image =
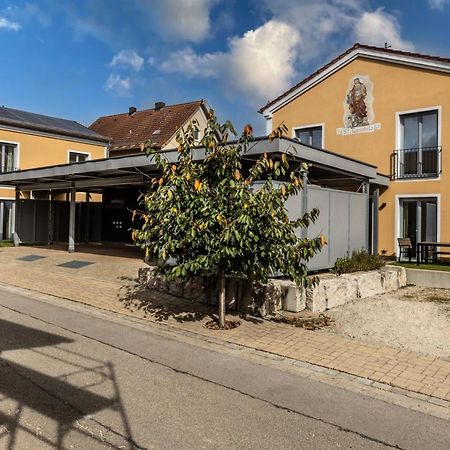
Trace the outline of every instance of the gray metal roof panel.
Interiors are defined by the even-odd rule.
[[[75,121],[38,114],[6,107],[2,106],[0,109],[0,124],[16,126],[22,128],[28,128],[60,134],[105,142],[108,142],[109,139],[95,132]]]

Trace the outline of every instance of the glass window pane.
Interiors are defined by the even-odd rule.
[[[69,155],[69,161],[70,163],[81,162],[88,160],[88,155],[80,153],[74,152],[70,152]]]
[[[300,141],[301,142],[308,145],[311,145],[311,134],[310,129],[304,129],[300,130],[296,130],[296,135],[297,137]]]
[[[299,129],[295,130],[295,135],[302,143],[313,146],[318,148],[322,148],[322,127],[321,126],[317,127],[312,127]]]
[[[437,242],[437,206],[436,201],[433,200],[421,201],[421,240],[426,241]]]
[[[423,114],[422,120],[422,147],[436,147],[438,144],[438,122],[437,111],[433,111],[425,114]]]
[[[312,129],[312,146],[319,148],[322,148],[322,127],[316,127]]]
[[[403,153],[403,174],[401,175],[415,175],[417,174],[418,164],[418,151],[416,150],[408,150]]]
[[[431,174],[438,175],[439,171],[438,163],[439,151],[437,147],[429,147],[422,150],[422,174]]]
[[[403,148],[407,149],[412,148],[419,148],[419,117],[416,115],[411,115],[409,116],[404,116],[402,121],[403,123]]]

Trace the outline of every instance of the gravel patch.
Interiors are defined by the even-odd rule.
[[[335,333],[366,341],[378,342],[402,349],[409,350],[450,360],[450,290],[425,288],[409,286],[396,292],[354,301],[328,311],[327,315],[335,320],[334,326],[322,331]]]

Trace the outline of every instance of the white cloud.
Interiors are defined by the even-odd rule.
[[[141,0],[142,4],[152,12],[156,12],[159,32],[164,38],[172,40],[177,39],[193,42],[200,42],[209,36],[211,32],[211,21],[210,14],[212,6],[219,0]]]
[[[142,69],[144,63],[144,59],[134,50],[121,50],[114,56],[110,64],[113,67],[117,66],[122,67],[128,67],[134,70],[134,71],[138,71]]]
[[[396,18],[386,12],[381,8],[380,8],[373,12],[364,12],[355,25],[355,36],[359,43],[382,46],[386,43],[395,49],[410,51],[414,50],[414,45],[409,41],[402,39],[401,34],[401,28]]]
[[[434,9],[438,10],[442,10],[445,6],[450,5],[450,0],[428,0],[428,2],[431,8]]]
[[[18,31],[21,27],[19,23],[11,21],[3,17],[0,17],[0,29],[10,30],[14,31]]]
[[[189,47],[182,50],[172,53],[167,60],[162,63],[160,67],[163,71],[171,73],[180,73],[184,75],[188,78],[198,77],[205,78],[217,78],[222,69],[223,64],[222,64],[227,55],[221,52],[201,54],[197,54],[191,47]]]
[[[116,95],[121,96],[128,96],[130,92],[131,83],[129,78],[122,78],[116,74],[110,74],[106,82],[105,87],[106,90]]]
[[[300,36],[297,30],[289,24],[275,20],[271,20],[255,30],[247,31],[242,38],[235,37],[230,40],[230,45],[228,75],[231,84],[236,86],[244,92],[251,92],[260,100],[265,101],[280,93],[288,87],[296,74],[295,65],[297,54],[297,47],[300,42]]]
[[[254,106],[266,101],[280,93],[290,85],[296,72],[294,66],[297,55],[296,49],[300,39],[298,31],[290,25],[280,21],[270,20],[257,29],[248,31],[241,37],[232,37],[228,43],[228,51],[202,54],[197,54],[190,48],[185,49],[174,53],[161,65],[161,69],[167,72],[179,72],[188,77],[219,78],[230,89],[244,93]]]

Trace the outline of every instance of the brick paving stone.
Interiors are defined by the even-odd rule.
[[[0,282],[52,295],[145,320],[163,323],[181,331],[196,333],[206,338],[213,337],[229,343],[251,347],[285,357],[301,360],[303,364],[313,364],[331,369],[330,374],[340,371],[373,382],[387,383],[394,388],[406,389],[424,395],[431,395],[438,399],[450,400],[450,361],[373,343],[362,342],[319,331],[313,332],[283,324],[264,321],[253,322],[241,318],[241,326],[231,331],[219,332],[206,329],[203,325],[215,308],[149,291],[135,292],[132,280],[136,278],[138,269],[146,265],[138,259],[119,255],[95,254],[90,248],[88,253],[77,253],[76,259],[93,262],[90,266],[77,270],[61,268],[57,265],[74,259],[72,255],[56,249],[22,247],[0,249]],[[29,255],[31,253],[47,257],[35,262],[17,261],[18,257]],[[189,315],[186,311],[197,316],[198,320],[188,320]]]

